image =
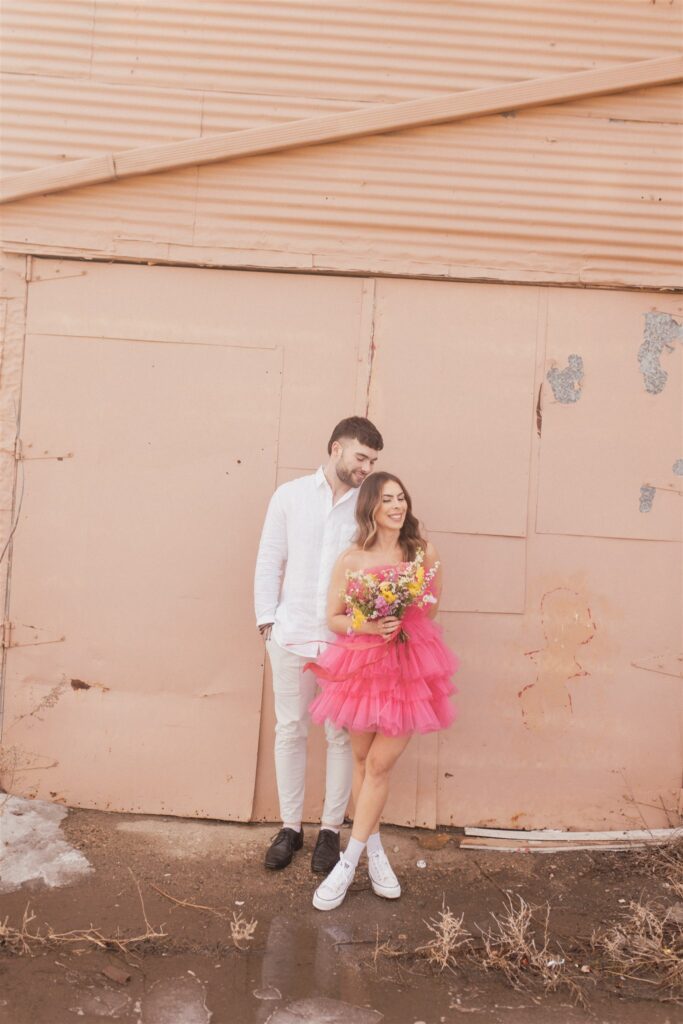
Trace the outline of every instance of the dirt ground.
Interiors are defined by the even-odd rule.
[[[440,1024],[468,1019],[485,1024],[672,1024],[683,1019],[683,1007],[651,983],[622,978],[609,971],[589,942],[593,931],[617,921],[630,900],[657,898],[672,903],[675,898],[663,877],[633,852],[509,853],[460,849],[458,832],[436,835],[410,829],[386,828],[383,839],[405,890],[399,901],[380,900],[372,892],[362,868],[342,908],[322,915],[310,905],[316,881],[309,868],[316,829],[305,828],[305,847],[288,870],[268,873],[262,865],[263,852],[275,828],[72,810],[61,826],[64,836],[90,860],[93,872],[60,889],[33,882],[0,897],[0,921],[19,930],[28,903],[35,917],[29,930],[68,932],[93,928],[101,935],[130,939],[150,931],[166,933],[117,951],[98,946],[96,936],[46,945],[30,942],[31,953],[0,945],[0,1023],[5,1024],[100,1024],[104,1018],[136,1024],[229,1024],[319,1022],[415,1024]],[[475,956],[456,969],[437,972],[416,949],[431,939],[425,921],[438,915],[445,903],[475,936],[503,911],[507,896],[520,896],[536,907],[549,903],[551,947],[574,985],[547,992],[530,976],[521,991],[512,987],[498,970],[485,970]],[[234,914],[255,925],[251,935],[235,942],[231,929]]]

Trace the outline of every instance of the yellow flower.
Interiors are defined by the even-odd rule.
[[[417,583],[421,586],[423,584],[424,580],[425,571],[423,566],[419,565],[416,571],[416,579]]]
[[[410,594],[415,597],[421,593],[422,587],[421,583],[417,581],[413,581],[407,585],[407,589]]]
[[[382,596],[388,604],[392,604],[396,600],[396,596],[391,589],[387,584],[383,584],[380,588],[380,592]]]
[[[353,630],[357,631],[361,629],[366,619],[366,618],[360,608],[355,607],[353,611],[352,618],[351,626]]]

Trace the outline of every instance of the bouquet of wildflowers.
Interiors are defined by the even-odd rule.
[[[401,619],[410,606],[423,607],[437,602],[431,591],[431,584],[439,568],[438,562],[426,572],[424,568],[424,552],[419,550],[413,562],[399,564],[391,571],[380,574],[361,570],[346,573],[347,582],[344,597],[347,613],[351,619],[349,633],[360,630],[366,621],[375,620],[391,615]],[[408,638],[402,629],[397,637],[401,642]]]

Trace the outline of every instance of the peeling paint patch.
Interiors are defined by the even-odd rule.
[[[95,688],[105,693],[109,691],[110,688],[98,682],[87,682],[83,680],[75,678],[71,678],[70,683],[73,690],[77,691],[82,690],[86,691]]]
[[[683,476],[683,458],[681,459],[677,459],[674,463],[672,467],[673,473],[680,476]]]
[[[545,643],[543,648],[525,653],[537,666],[536,678],[518,691],[523,722],[526,728],[538,733],[565,728],[570,720],[573,709],[569,684],[571,680],[588,676],[588,671],[578,662],[577,653],[579,648],[591,642],[597,630],[590,608],[581,594],[567,588],[561,587],[543,594],[540,611]]]
[[[650,312],[645,314],[644,340],[638,351],[638,360],[641,372],[643,376],[646,391],[652,394],[658,394],[663,390],[668,378],[668,373],[661,365],[660,361],[663,351],[670,353],[674,351],[673,341],[683,341],[683,325],[679,324],[670,314],[662,312]]]
[[[655,487],[647,485],[643,485],[640,489],[639,511],[642,513],[646,513],[651,511],[656,491]]]
[[[547,379],[551,386],[555,400],[564,404],[576,403],[581,396],[584,373],[582,356],[571,354],[568,358],[568,366],[561,370],[556,367],[551,368],[546,375]]]

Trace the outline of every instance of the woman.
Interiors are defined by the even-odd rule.
[[[386,472],[375,472],[361,485],[356,508],[357,542],[340,556],[332,573],[328,602],[328,625],[340,637],[310,668],[317,674],[322,690],[309,709],[315,722],[330,719],[335,726],[349,729],[354,762],[353,789],[355,812],[351,838],[338,863],[315,892],[312,903],[318,910],[331,910],[342,904],[364,850],[367,846],[369,874],[374,893],[387,898],[399,898],[401,888],[383,849],[379,831],[380,817],[387,798],[391,770],[415,732],[429,732],[447,727],[456,715],[448,697],[455,691],[450,679],[457,667],[457,658],[443,645],[440,628],[431,621],[437,612],[442,581],[436,548],[422,537],[418,519],[413,515],[410,496],[398,478]],[[427,577],[433,569],[430,600],[426,608],[410,605],[401,619],[392,614],[356,622],[357,629],[351,634],[345,600],[349,573],[372,571],[374,576],[389,578],[421,556]]]

